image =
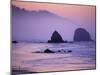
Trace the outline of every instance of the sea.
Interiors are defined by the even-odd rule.
[[[23,70],[27,70],[33,72],[41,73],[42,72],[48,72],[69,71],[86,70],[91,70],[96,69],[96,43],[92,41],[93,42],[79,42],[63,43],[37,43],[21,42],[17,43],[13,44],[15,43],[12,44],[11,53],[11,65],[12,69]],[[43,52],[47,49],[49,49],[55,53],[45,53]],[[68,52],[69,51],[71,52]]]

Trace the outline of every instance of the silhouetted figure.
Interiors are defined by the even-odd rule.
[[[43,52],[46,53],[56,53],[54,52],[49,49],[47,49]]]
[[[75,30],[74,37],[74,41],[92,41],[90,36],[89,31],[88,33],[85,29],[81,28],[79,28]]]
[[[60,43],[64,42],[60,34],[56,31],[54,31],[51,37],[51,40],[48,40],[48,43]]]

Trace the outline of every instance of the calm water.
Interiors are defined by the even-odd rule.
[[[41,72],[58,71],[66,71],[73,70],[90,69],[95,69],[95,63],[96,65],[95,60],[96,60],[95,57],[96,56],[95,43],[93,42],[77,42],[73,43],[61,43],[57,44],[41,43],[23,43],[13,44],[12,47],[12,68],[20,69],[23,70],[27,70],[35,72]],[[57,52],[55,53],[43,53],[44,50],[48,48],[51,49],[51,50]],[[72,52],[70,53],[67,52],[68,50],[72,50]],[[39,51],[42,53],[37,53],[35,52]],[[61,50],[61,52],[58,52],[58,50]],[[66,52],[62,52],[65,51],[66,51]]]

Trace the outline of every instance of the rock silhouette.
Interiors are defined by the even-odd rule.
[[[66,52],[70,53],[73,51],[69,50]]]
[[[79,28],[75,30],[74,37],[74,41],[92,41],[90,36],[89,32],[82,28]]]
[[[51,40],[48,40],[48,43],[60,43],[64,42],[60,34],[56,31],[54,31],[51,37]]]
[[[16,41],[12,41],[12,43],[19,43]]]
[[[44,50],[44,53],[55,53],[49,49],[45,49],[47,50]]]

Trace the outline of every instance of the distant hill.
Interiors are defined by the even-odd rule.
[[[60,33],[64,40],[67,40],[72,41],[73,39],[75,28],[76,30],[79,26],[74,24],[70,21],[66,19],[51,12],[46,10],[32,11],[27,10],[19,8],[13,5],[12,6],[12,38],[13,40],[22,41],[27,41],[42,42],[47,42],[50,38],[53,32],[56,30]]]

